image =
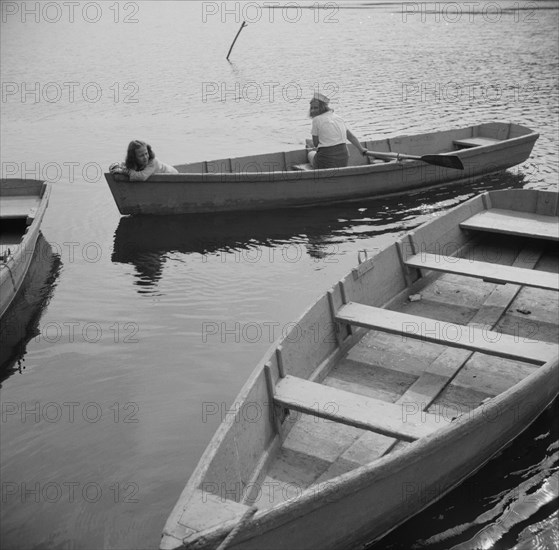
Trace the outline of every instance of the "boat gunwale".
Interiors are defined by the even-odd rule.
[[[155,174],[143,182],[139,181],[131,182],[127,176],[106,172],[105,176],[107,180],[111,179],[117,183],[130,183],[137,184],[158,182],[173,183],[202,183],[207,184],[237,182],[241,181],[249,183],[270,182],[279,182],[295,180],[308,180],[357,175],[362,175],[370,173],[405,169],[425,165],[421,160],[407,160],[403,162],[397,159],[383,163],[355,165],[335,168],[303,170],[278,170],[268,171],[264,170],[229,172],[181,172],[177,174],[167,174],[161,173]],[[518,125],[529,131],[529,133],[495,142],[491,144],[436,153],[438,155],[454,155],[467,159],[520,144],[531,142],[535,143],[540,134],[524,126]],[[257,155],[230,158],[231,162],[243,158],[256,158],[260,156],[264,157],[275,153],[262,153]],[[198,161],[176,166],[184,166],[213,161]],[[304,148],[293,151],[303,152]],[[413,135],[397,137],[416,137]]]

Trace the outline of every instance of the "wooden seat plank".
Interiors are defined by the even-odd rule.
[[[447,256],[443,255],[422,253],[412,256],[404,262],[412,267],[444,272],[482,279],[486,281],[500,284],[507,283],[551,290],[559,290],[559,274],[516,267]]]
[[[472,137],[474,138],[469,138],[457,140],[453,141],[454,145],[461,147],[465,147],[470,148],[474,147],[492,145],[501,141],[497,139],[484,137]]]
[[[528,212],[523,212],[511,211],[503,209],[490,209],[479,213],[459,224],[462,229],[475,230],[529,237],[538,238],[555,241],[559,241],[559,225],[557,217],[544,215]]]
[[[40,204],[41,199],[36,196],[2,196],[0,204],[0,219],[10,219],[34,217]]]
[[[488,354],[535,364],[543,364],[552,359],[555,352],[555,346],[548,343],[519,338],[473,326],[444,322],[434,319],[411,315],[380,308],[350,302],[339,309],[336,315],[337,321],[371,329],[375,329],[416,339]]]
[[[355,427],[372,431],[384,435],[410,441],[426,436],[444,425],[444,419],[432,414],[423,412],[415,406],[409,407],[405,404],[398,405],[349,392],[289,375],[280,379],[275,386],[274,401],[283,406],[301,412]]]

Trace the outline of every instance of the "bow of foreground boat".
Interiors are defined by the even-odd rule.
[[[104,174],[121,214],[175,214],[298,207],[404,193],[414,189],[464,181],[472,182],[490,173],[507,169],[523,162],[529,157],[538,134],[526,127],[510,123],[495,122],[417,135],[371,140],[362,143],[371,153],[365,157],[352,145],[348,145],[349,161],[347,168],[314,169],[307,164],[307,149],[228,158],[178,165],[179,174],[155,174],[143,182],[129,181],[127,176]]]
[[[557,194],[543,191],[515,190],[485,193],[431,221],[359,265],[306,312],[279,344],[273,346],[249,378],[230,410],[238,411],[224,420],[201,459],[166,524],[161,548],[215,548],[229,535],[226,548],[251,549],[338,549],[379,538],[451,490],[524,430],[557,395],[557,293],[559,281]]]

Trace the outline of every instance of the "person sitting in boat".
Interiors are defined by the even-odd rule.
[[[345,122],[328,106],[329,98],[320,93],[316,92],[310,102],[309,114],[312,119],[312,126],[311,130],[313,142],[315,149],[311,149],[308,154],[309,161],[314,168],[322,169],[327,168],[344,167],[348,165],[349,155],[346,143],[348,140],[365,156],[367,151],[352,132],[346,126]]]
[[[113,163],[109,168],[110,173],[119,173],[128,175],[131,181],[145,181],[154,173],[178,174],[178,172],[174,167],[164,163],[157,159],[150,145],[140,140],[134,140],[129,143],[125,163]]]

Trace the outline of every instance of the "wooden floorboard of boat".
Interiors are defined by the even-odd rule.
[[[282,483],[291,484],[295,487],[305,488],[311,485],[323,471],[325,471],[331,462],[320,458],[315,454],[308,452],[309,448],[307,446],[307,452],[296,451],[288,447],[283,446],[280,452],[279,460],[277,460],[272,471],[268,474],[268,479],[274,479]]]
[[[297,418],[297,422],[284,443],[284,448],[297,452],[312,454],[322,461],[332,462],[365,431],[364,430],[347,426],[330,420],[292,411],[290,414]]]
[[[416,378],[422,374],[444,349],[442,345],[410,339],[403,342],[401,336],[378,331],[372,330],[367,332],[359,342],[348,351],[346,358],[342,360],[336,368],[330,372],[329,376],[337,376],[338,369],[345,369],[345,361],[354,362],[369,367],[399,371],[406,375],[410,375]],[[394,395],[395,390],[388,388],[387,391]],[[391,400],[396,401],[399,394]]]
[[[334,372],[329,375],[324,381],[325,385],[357,394],[393,403],[400,397],[402,391],[412,385],[418,376],[397,370],[344,359],[338,365]]]
[[[509,334],[517,335],[534,339],[539,339],[547,341],[556,341],[557,332],[552,328],[557,322],[553,309],[549,307],[552,304],[557,304],[558,297],[556,293],[539,289],[523,288],[511,306],[505,317],[512,319],[514,326],[509,330],[504,331],[499,324],[500,329]],[[530,326],[531,321],[537,321],[538,327]]]
[[[528,365],[524,363],[477,354],[473,354],[464,367],[460,370],[452,381],[454,385],[479,391],[482,387],[484,393],[494,396],[505,391],[528,376],[538,368],[532,365]]]
[[[261,491],[257,505],[262,508],[271,506],[292,496],[296,496],[298,492],[319,481],[325,474],[334,462],[339,462],[339,468],[344,468],[346,472],[360,465],[350,460],[345,460],[342,466],[338,458],[357,440],[369,432],[325,419],[291,411],[289,420],[293,426],[283,444],[282,449],[269,469],[266,476],[260,485]],[[369,447],[367,456],[371,456],[371,451]],[[377,456],[381,455],[380,451]]]
[[[249,507],[239,503],[232,499],[226,498],[222,495],[215,495],[208,491],[195,490],[188,504],[188,513],[187,517],[181,517],[181,523],[183,530],[182,535],[186,537],[208,527],[208,518],[211,518],[211,524],[216,525],[229,520],[239,520]]]
[[[438,396],[428,410],[435,413],[437,409],[468,409],[485,395],[491,397],[507,389],[531,373],[536,367],[519,362],[494,358],[475,353],[457,375]],[[521,341],[534,342],[538,341],[540,346],[554,351],[559,340],[557,325],[557,293],[553,291],[526,287],[522,287],[514,295],[503,314],[495,325],[495,330]],[[559,272],[559,258],[556,253],[546,253],[537,263],[538,270]],[[505,293],[510,285],[500,288],[498,292]]]
[[[464,366],[473,353],[472,351],[453,348],[446,348],[422,374],[413,386],[402,396],[402,400],[417,401],[423,403],[425,409],[434,401],[437,396]],[[520,285],[495,285],[492,291],[488,294],[475,315],[469,320],[468,325],[486,327],[494,329],[500,319],[520,291]],[[533,269],[542,256],[542,248],[530,246],[521,250],[513,263],[513,266],[522,266],[526,269]]]

